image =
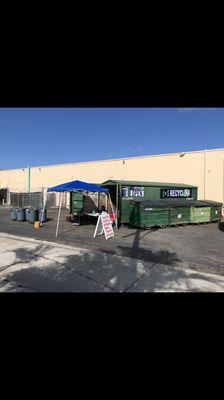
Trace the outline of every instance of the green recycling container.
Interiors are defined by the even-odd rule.
[[[206,200],[201,202],[206,204],[211,207],[211,222],[217,222],[221,220],[222,212],[222,203],[214,201]]]
[[[206,223],[211,221],[211,206],[204,202],[200,201],[197,201],[192,205],[191,210],[190,219],[192,224]]]
[[[73,214],[78,214],[83,208],[84,202],[83,193],[73,192],[71,192],[70,203],[70,212]]]
[[[191,202],[187,200],[182,200],[177,199],[179,200],[167,200],[167,204],[169,207],[169,225],[175,225],[173,226],[181,225],[185,225],[191,223]]]
[[[222,204],[220,205],[214,205],[216,204],[212,205],[211,212],[211,222],[217,222],[221,220],[222,212]]]
[[[169,209],[167,204],[163,201],[157,200],[159,201],[132,201],[132,208],[130,213],[129,222],[130,225],[135,227],[144,228],[159,227],[163,228],[169,224]]]

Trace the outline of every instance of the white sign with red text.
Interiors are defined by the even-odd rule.
[[[100,226],[101,226],[101,231],[100,235],[105,234],[105,238],[107,239],[114,236],[114,232],[109,214],[105,213],[107,212],[103,212],[99,215],[98,219],[94,234],[94,238],[100,234],[97,234],[97,232]]]

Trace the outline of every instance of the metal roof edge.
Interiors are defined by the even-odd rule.
[[[115,184],[120,183],[118,184],[131,185],[142,185],[140,184],[147,186],[164,186],[183,187],[198,188],[198,186],[188,184],[184,183],[176,182],[178,183],[172,182],[164,182],[156,181],[158,182],[153,181],[149,182],[151,181],[129,180],[123,180],[109,179],[101,183],[101,185],[105,185],[108,183],[106,182],[111,182]]]
[[[164,153],[156,154],[141,156],[127,157],[123,157],[111,159],[98,160],[86,161],[72,162],[60,164],[44,165],[32,166],[32,165],[29,167],[33,169],[38,168],[47,168],[64,166],[81,164],[100,163],[104,162],[121,161],[125,160],[126,161],[134,159],[144,158],[157,157],[169,156],[178,155],[182,153],[188,154],[195,153],[203,153],[204,151],[208,152],[217,151],[224,151],[224,148],[221,148],[217,149],[205,149],[199,150],[185,151],[181,151],[173,153]],[[9,169],[0,169],[0,172],[4,172],[23,169],[27,169],[27,166],[23,167],[21,167]]]

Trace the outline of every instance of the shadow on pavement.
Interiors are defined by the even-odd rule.
[[[163,251],[156,252],[139,248],[140,230],[136,230],[133,241],[132,248],[127,248],[123,246],[119,246],[122,257],[107,253],[93,250],[77,249],[66,249],[59,247],[54,247],[47,245],[35,245],[34,249],[28,249],[24,246],[14,249],[14,261],[12,265],[1,270],[1,278],[16,285],[21,288],[40,291],[104,292],[117,291],[117,292],[132,291],[146,292],[149,291],[185,291],[192,290],[196,291],[195,286],[192,286],[192,279],[196,280],[200,280],[202,287],[208,290],[209,284],[216,285],[217,290],[222,291],[222,287],[219,283],[219,277],[215,275],[213,276],[205,277],[196,271],[186,270],[180,267],[169,268],[169,266],[160,264],[168,264],[173,266],[177,262],[182,263],[177,257],[175,252]],[[145,263],[144,260],[150,261],[153,263]],[[141,260],[137,258],[139,254]]]
[[[122,251],[122,258],[115,255],[93,250],[89,251],[84,249],[66,249],[44,245],[36,245],[34,250],[23,247],[19,247],[12,251],[15,253],[13,264],[8,266],[3,270],[1,270],[1,278],[7,277],[7,281],[11,281],[21,287],[30,288],[30,290],[51,291],[95,291],[99,292],[110,291],[126,291],[143,275],[151,269],[152,265],[136,258],[136,251],[138,247],[139,237],[139,231],[137,231],[134,240],[130,255],[124,248]],[[177,259],[173,253],[165,252],[153,253],[153,259],[160,260]],[[152,252],[148,251],[145,257],[148,261]],[[135,257],[129,257],[135,253]]]
[[[1,279],[16,285],[20,288],[29,289],[32,291],[68,292],[109,292],[114,291],[118,292],[133,291],[141,292],[160,291],[197,291],[192,283],[192,279],[195,281],[200,280],[202,289],[208,291],[209,284],[216,285],[216,290],[223,291],[224,283],[220,284],[217,275],[206,277],[195,271],[187,270],[180,268],[170,268],[162,264],[150,265],[134,258],[122,258],[104,253],[99,254],[99,252],[76,251],[76,254],[69,254],[70,250],[59,248],[53,248],[47,245],[42,247],[38,246],[31,252],[24,247],[15,249],[15,259],[19,261],[1,272]],[[164,255],[159,252],[153,256],[160,260]],[[21,259],[21,253],[25,259],[23,262]],[[169,258],[169,252],[164,257]],[[5,291],[3,286],[0,291]]]

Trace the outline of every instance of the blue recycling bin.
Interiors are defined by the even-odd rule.
[[[43,221],[41,222],[46,222],[47,218],[47,211],[46,209],[44,210],[39,209],[38,212],[39,210],[38,214],[38,218],[40,222]]]
[[[30,208],[28,212],[28,219],[29,223],[33,223],[38,220],[38,210],[36,209]]]
[[[25,221],[25,209],[21,208],[17,209],[17,221],[21,221],[19,222]]]
[[[26,221],[29,221],[29,212],[30,208],[26,208],[25,211],[25,215]]]
[[[11,216],[11,220],[14,221],[18,220],[17,219],[17,209],[16,208],[12,208],[10,211]]]

